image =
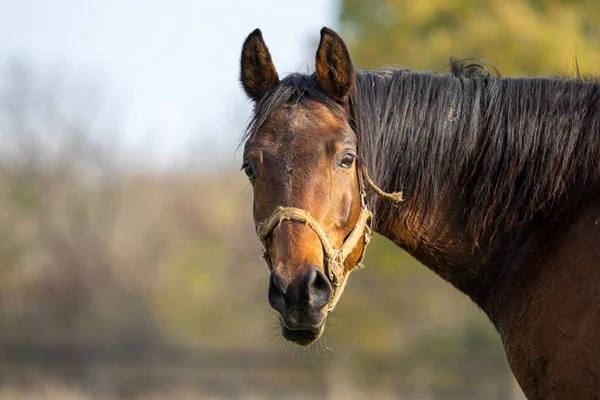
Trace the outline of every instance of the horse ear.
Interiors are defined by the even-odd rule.
[[[240,80],[244,90],[249,98],[257,102],[280,80],[274,66],[268,49],[264,41],[260,30],[256,29],[247,37],[243,45],[241,59]]]
[[[321,31],[321,37],[318,49],[316,55],[316,74],[317,80],[324,92],[333,99],[339,102],[344,102],[349,94],[355,81],[356,73],[347,48],[342,38],[335,31],[325,27]]]

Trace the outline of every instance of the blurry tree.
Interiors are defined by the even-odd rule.
[[[118,159],[112,148],[116,136],[114,131],[105,129],[107,122],[91,91],[78,89],[62,81],[59,74],[43,74],[21,61],[6,62],[0,82],[0,136],[2,141],[0,183],[0,235],[3,239],[0,248],[0,345],[13,342],[87,342],[114,337],[139,343],[143,332],[153,332],[146,326],[152,324],[148,308],[118,282],[114,273],[119,259],[113,248],[116,218],[121,214]]]
[[[394,66],[425,70],[443,70],[448,64],[449,57],[460,58],[474,57],[484,59],[497,67],[503,76],[516,75],[544,75],[575,74],[575,59],[583,75],[600,73],[600,3],[594,0],[493,0],[489,1],[469,0],[377,0],[371,1],[343,0],[341,13],[342,31],[349,44],[353,58],[358,67],[368,69]]]

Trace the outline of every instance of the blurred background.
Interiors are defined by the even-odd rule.
[[[348,43],[356,65],[363,69],[393,66],[447,72],[449,58],[479,57],[493,63],[504,76],[600,74],[600,7],[595,0],[413,0],[208,1],[177,0],[153,1],[0,0],[0,399],[522,399],[507,365],[500,340],[485,316],[469,300],[382,237],[375,237],[365,260],[367,268],[355,273],[319,344],[301,349],[280,339],[276,319],[267,302],[267,270],[261,261],[251,215],[251,190],[239,169],[241,158],[238,139],[252,111],[237,82],[239,52],[246,34],[260,26],[280,74],[312,71],[320,27],[329,26],[339,31]]]

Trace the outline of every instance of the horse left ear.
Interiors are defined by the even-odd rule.
[[[356,73],[347,48],[342,38],[335,31],[325,27],[321,31],[321,37],[318,49],[316,55],[316,74],[317,80],[323,91],[331,98],[339,102],[345,102],[353,86],[356,77]]]

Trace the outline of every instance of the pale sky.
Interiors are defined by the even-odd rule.
[[[320,28],[324,26],[337,27],[337,0],[305,0],[298,2],[267,0],[208,1],[182,0],[155,1],[147,0],[17,0],[0,0],[0,68],[11,58],[24,59],[36,70],[58,70],[79,80],[88,80],[111,106],[119,110],[123,134],[122,150],[130,157],[145,159],[157,158],[156,163],[169,165],[198,147],[198,158],[219,157],[218,161],[236,161],[240,155],[234,155],[238,137],[251,110],[237,82],[239,53],[244,39],[255,28],[261,28],[280,75],[312,68]],[[217,146],[218,151],[206,152],[208,144]]]

